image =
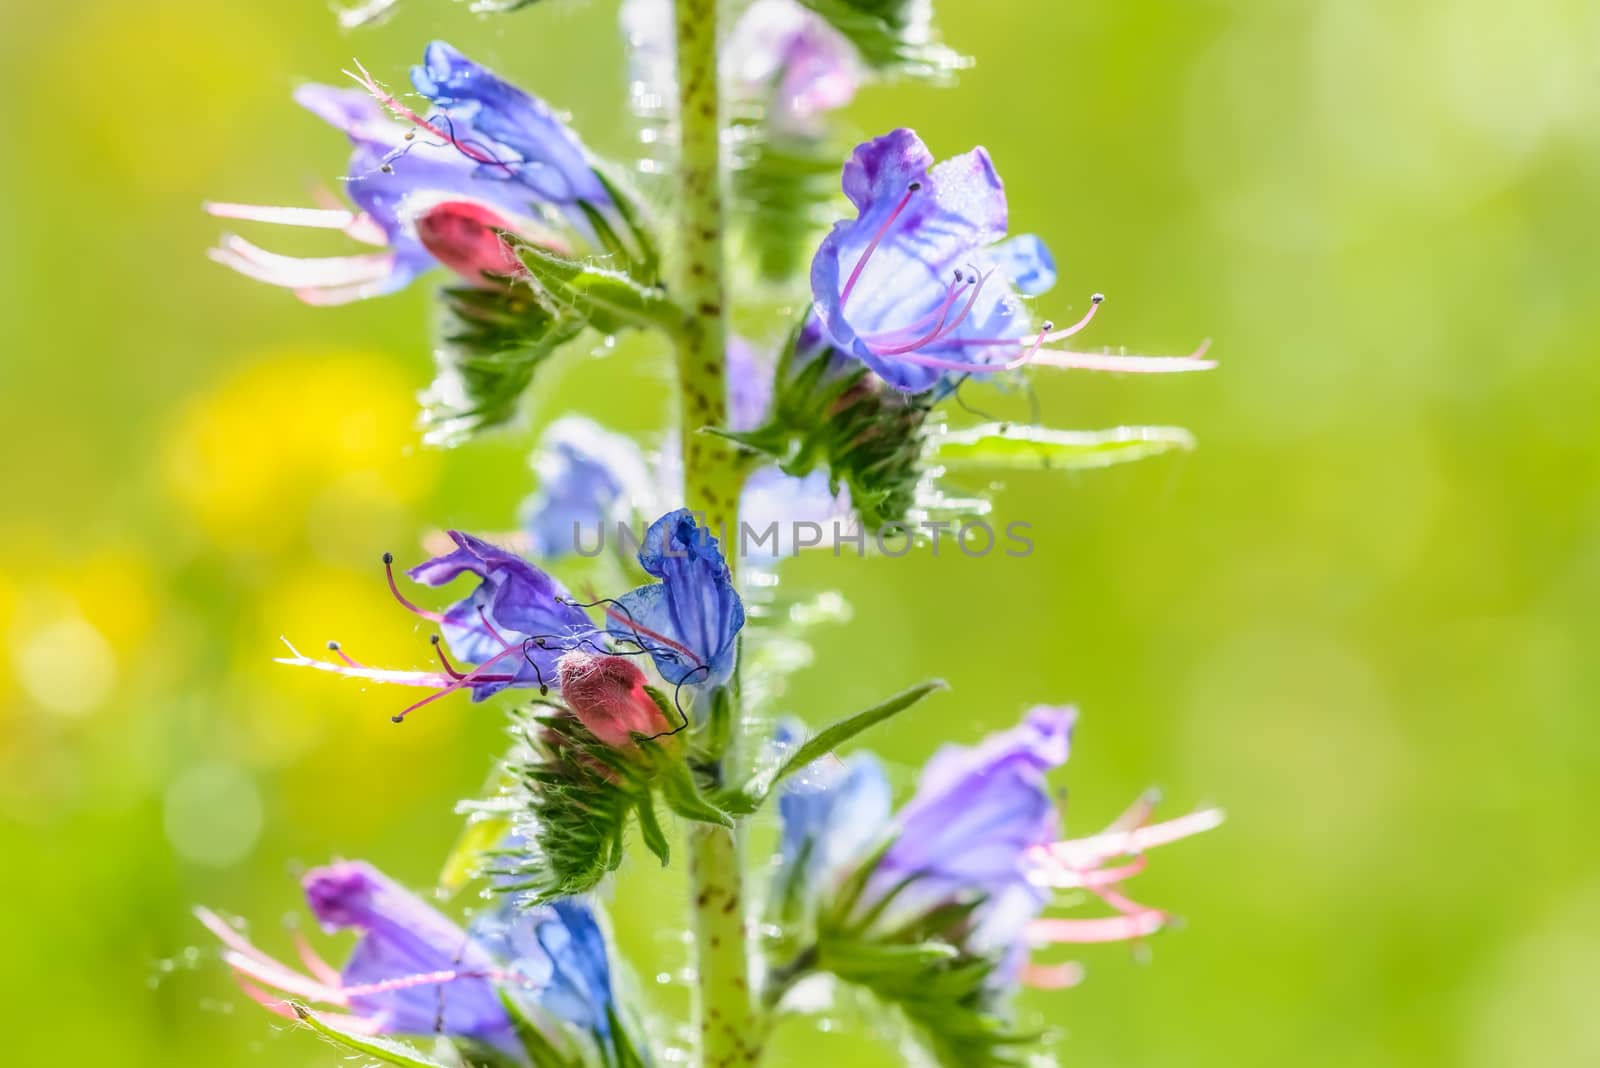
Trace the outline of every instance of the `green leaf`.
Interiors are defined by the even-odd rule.
[[[661,289],[641,284],[624,273],[595,266],[561,256],[507,234],[519,258],[533,276],[535,283],[556,302],[602,333],[611,334],[628,327],[653,328],[674,335],[681,330],[684,313]]]
[[[425,1056],[410,1046],[381,1037],[358,1034],[325,1022],[303,1004],[290,1001],[290,1007],[300,1021],[334,1044],[400,1068],[449,1068],[440,1062]]]
[[[863,731],[913,706],[934,692],[948,689],[948,684],[942,679],[929,680],[895,695],[880,703],[838,721],[811,737],[778,769],[772,781],[776,784],[848,741]]]
[[[930,442],[930,460],[948,468],[1029,469],[1075,470],[1104,467],[1154,456],[1175,450],[1190,451],[1196,443],[1190,431],[1177,427],[1131,426],[1099,431],[1074,431],[993,423],[934,437]]]

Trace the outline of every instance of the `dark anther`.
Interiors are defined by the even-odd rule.
[[[1106,299],[1104,295],[1100,293],[1096,293],[1091,298],[1091,303],[1095,305],[1099,305]]]
[[[430,643],[436,646],[440,644],[441,638],[439,634],[436,633],[429,636]]]
[[[392,565],[394,558],[392,552],[385,552],[382,558],[384,565]]]
[[[912,181],[908,187],[909,191],[918,191],[921,187],[921,181]]]
[[[1055,329],[1053,321],[1049,320],[1044,320],[1042,323],[1042,328],[1045,332],[1049,332]]]
[[[329,640],[326,644],[326,648],[331,651],[338,651],[341,647],[339,642],[335,640]]]

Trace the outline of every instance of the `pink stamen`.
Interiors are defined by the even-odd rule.
[[[236,971],[280,991],[343,1007],[348,1006],[339,987],[320,983],[276,962],[268,963],[230,951],[224,954],[224,961]]]
[[[512,647],[512,643],[506,640],[492,625],[483,606],[479,605],[476,610],[484,629],[497,641],[504,647],[508,649]]]
[[[1036,989],[1047,990],[1057,990],[1078,986],[1084,978],[1084,968],[1080,963],[1072,962],[1055,965],[1045,965],[1030,962],[1023,967],[1021,978],[1022,982]]]
[[[971,288],[968,300],[954,320],[947,323],[942,319],[935,329],[923,337],[905,344],[878,346],[871,341],[867,342],[874,352],[882,356],[898,356],[914,352],[918,349],[942,339],[957,329],[970,314],[985,284],[992,273],[991,271],[980,276]],[[947,299],[946,311],[956,296],[953,292]]]
[[[970,279],[960,271],[956,271],[953,279],[947,286],[946,299],[932,311],[905,326],[874,335],[873,340],[888,343],[916,332],[925,330],[929,324],[935,322],[944,322],[957,295]]]
[[[315,950],[301,931],[295,930],[292,935],[297,954],[313,976],[329,986],[337,988],[342,985],[342,977],[339,971],[326,962]]]
[[[1104,302],[1104,295],[1096,293],[1091,299],[1090,308],[1079,321],[1065,328],[1048,333],[1042,340],[1042,344],[1053,344],[1071,337],[1082,331],[1092,322],[1099,308]],[[993,338],[989,339],[963,339],[963,344],[980,345],[992,345],[999,346],[1020,344],[1018,339]]]
[[[1169,918],[1161,911],[1150,909],[1138,914],[1090,919],[1040,918],[1030,922],[1027,929],[1027,938],[1037,944],[1060,943],[1086,944],[1124,941],[1147,936],[1159,931]]]
[[[473,670],[450,682],[437,692],[412,704],[391,717],[393,722],[400,723],[412,712],[464,687],[487,682],[510,681],[515,679],[515,675],[484,674],[486,669],[509,656],[522,654],[520,646],[512,646],[489,658]]]
[[[1216,367],[1216,361],[1204,358],[1210,347],[1210,340],[1206,339],[1194,352],[1186,356],[1162,357],[1102,354],[1046,349],[1035,361],[1038,365],[1066,369],[1119,373],[1180,373],[1207,370]]]
[[[407,610],[434,623],[443,624],[447,622],[445,616],[441,613],[423,609],[409,600],[399,591],[393,570],[393,554],[385,552],[383,559],[388,585],[395,600]]]
[[[379,683],[434,688],[450,685],[455,679],[448,675],[437,672],[427,672],[357,667],[316,660],[301,654],[285,637],[281,639],[294,656],[276,658],[275,662],[289,666],[304,667]],[[497,674],[474,677],[476,682],[512,681],[517,676]]]
[[[1058,889],[1090,889],[1118,884],[1143,872],[1148,865],[1148,856],[1141,856],[1120,867],[1083,869],[1073,868],[1056,861],[1046,851],[1031,852],[1029,859],[1036,867],[1032,874],[1033,882]]]
[[[253,958],[267,964],[277,964],[272,958],[256,947],[238,931],[215,913],[205,907],[196,907],[193,911],[197,919],[221,941],[229,948],[244,956]]]
[[[363,985],[343,987],[341,991],[346,997],[363,997],[423,986],[445,985],[454,982],[468,980],[484,980],[502,982],[512,977],[511,973],[499,971],[466,971],[445,970],[399,977]]]
[[[705,667],[693,652],[681,644],[667,637],[640,625],[627,614],[607,605],[604,611],[608,618],[623,624],[635,633],[648,637],[684,655],[696,669]]]
[[[363,87],[382,105],[398,117],[450,144],[474,162],[499,166],[508,173],[514,173],[513,167],[477,146],[461,142],[451,133],[428,121],[403,104],[392,94],[384,90],[360,62],[354,61],[359,75],[350,71],[343,72]]]
[[[881,355],[891,355],[896,359],[921,366],[961,373],[972,373],[976,374],[999,373],[1017,369],[1033,361],[1040,350],[1043,337],[1054,327],[1048,320],[1044,323],[1039,335],[1018,357],[1001,364],[974,364],[912,352],[896,353],[882,352]]]
[[[1042,847],[1051,859],[1068,867],[1081,870],[1095,867],[1105,859],[1118,856],[1131,856],[1157,846],[1166,844],[1218,827],[1223,821],[1222,811],[1215,809],[1205,809],[1159,824],[1140,827],[1126,831],[1112,831],[1086,838],[1060,842]]]
[[[868,261],[890,229],[907,206],[913,194],[921,188],[921,181],[913,181],[909,185],[901,200],[870,241],[847,279],[840,296],[841,306],[847,301]]]
[[[439,635],[432,635],[430,641],[445,672],[453,679],[459,680],[465,675],[455,668],[445,654]]]
[[[1105,903],[1123,915],[1133,915],[1152,910],[1133,901],[1113,886],[1101,885],[1088,885],[1087,889]]]
[[[366,666],[356,661],[345,652],[341,644],[336,641],[328,641],[327,648],[334,653],[348,666],[354,668],[361,669]]]
[[[214,217],[263,222],[309,228],[344,230],[354,224],[357,215],[347,209],[337,208],[331,209],[260,205],[207,201],[202,204],[203,210]]]
[[[247,996],[273,1014],[288,1020],[297,1021],[298,1017],[288,1001],[272,994],[247,979],[241,974],[236,972],[235,977],[240,987]]]

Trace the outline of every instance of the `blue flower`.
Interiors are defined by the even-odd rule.
[[[662,677],[672,684],[719,686],[731,676],[737,651],[737,636],[745,621],[744,609],[717,539],[684,508],[663,515],[650,526],[637,558],[645,571],[661,581],[636,588],[618,599],[616,608],[608,611],[608,629],[616,639],[638,643],[649,651]]]
[[[515,670],[512,678],[482,682],[471,687],[478,701],[509,685],[546,685],[554,675],[556,659],[574,642],[595,633],[595,627],[583,611],[570,603],[564,588],[550,576],[520,556],[458,531],[448,532],[457,548],[408,570],[409,578],[430,586],[442,586],[465,572],[482,580],[471,594],[435,619],[455,656],[482,666],[504,662],[503,672]],[[396,588],[395,596],[409,607]]]
[[[1003,185],[986,151],[978,148],[939,164],[913,131],[900,128],[859,146],[844,167],[842,188],[859,213],[856,219],[837,223],[818,249],[810,271],[815,311],[833,346],[860,359],[894,388],[917,393],[933,387],[945,373],[1000,368],[1026,353],[1033,330],[1017,294],[1040,294],[1054,284],[1055,268],[1047,249],[1037,238],[1023,237],[1001,244],[1007,232],[1007,208]]]
[[[389,587],[396,600],[411,613],[439,625],[442,636],[462,666],[455,665],[435,640],[441,671],[397,670],[371,667],[350,657],[338,642],[328,643],[338,661],[317,661],[294,650],[278,662],[378,682],[422,687],[434,691],[392,717],[398,723],[413,711],[456,691],[469,690],[477,701],[509,687],[552,689],[560,684],[559,660],[567,653],[607,654],[607,631],[618,652],[647,651],[667,684],[709,688],[722,685],[731,675],[745,613],[716,540],[683,509],[661,517],[650,527],[638,557],[645,571],[661,581],[637,588],[616,599],[601,599],[607,625],[603,631],[551,576],[519,555],[457,530],[447,532],[455,548],[409,570],[409,577],[428,586],[441,586],[467,573],[480,580],[470,594],[442,613],[423,608],[402,595],[392,573],[392,556],[384,556]]]
[[[542,100],[510,84],[440,40],[427,45],[423,63],[411,70],[414,88],[441,109],[439,117],[427,121],[476,166],[476,177],[517,185],[539,203],[562,210],[570,224],[585,234],[592,232],[580,204],[599,209],[613,207],[612,197],[596,173],[585,146]]]
[[[271,253],[238,236],[225,234],[210,258],[259,281],[290,289],[307,304],[341,304],[393,292],[441,263],[476,285],[483,284],[483,268],[506,274],[518,267],[493,230],[516,230],[529,240],[560,249],[562,244],[529,219],[536,204],[521,187],[480,180],[475,163],[446,143],[415,138],[412,126],[393,120],[371,92],[305,84],[293,93],[297,103],[349,137],[352,147],[343,185],[356,210],[206,203],[206,210],[218,217],[340,231],[375,250],[346,256],[300,257]]]
[[[946,746],[926,765],[914,797],[891,817],[882,772],[869,755],[811,770],[785,786],[779,801],[783,824],[781,880],[791,878],[803,860],[807,867],[799,885],[821,905],[842,909],[841,923],[872,914],[874,931],[913,930],[951,904],[974,906],[953,928],[920,931],[917,936],[944,938],[966,953],[989,957],[997,963],[991,982],[1002,989],[1022,977],[1039,985],[1058,985],[1064,971],[1028,965],[1027,945],[1136,939],[1160,929],[1170,917],[1125,897],[1118,886],[1144,868],[1143,851],[1217,826],[1222,814],[1207,809],[1159,824],[1150,823],[1154,801],[1143,799],[1102,833],[1081,839],[1060,841],[1059,813],[1045,776],[1066,761],[1076,712],[1070,708],[1040,706],[1029,711],[1020,726],[991,735],[976,747]],[[1116,914],[1097,918],[1041,918],[1056,889],[1088,889]],[[829,900],[846,880],[863,888],[853,901]],[[1138,858],[1117,868],[1107,862],[1126,855]]]
[[[580,898],[565,897],[547,904],[527,907],[507,899],[495,909],[479,914],[470,926],[473,937],[519,976],[537,976],[540,1006],[565,1021],[597,1036],[603,1042],[610,1041],[615,1001],[606,939],[592,908]]]
[[[891,803],[889,785],[880,765],[870,753],[860,753],[843,762],[828,757],[799,772],[787,782],[778,800],[782,824],[778,887],[812,898],[862,859],[888,833],[890,822]]]
[[[501,993],[591,1034],[604,1045],[612,1040],[613,998],[607,944],[590,906],[572,897],[531,909],[519,909],[509,899],[476,917],[465,930],[371,865],[352,860],[308,871],[302,882],[311,912],[326,931],[353,930],[359,937],[343,968],[333,968],[302,940],[299,950],[310,974],[303,974],[268,956],[209,910],[198,910],[199,917],[226,945],[225,958],[250,996],[274,1012],[293,1018],[287,996],[342,1010],[321,1015],[325,1021],[360,1033],[447,1037],[483,1043],[522,1059],[524,1054]]]
[[[528,536],[532,554],[549,560],[574,552],[582,539],[585,544],[602,539],[608,526],[628,519],[636,508],[646,504],[653,495],[643,456],[632,440],[606,430],[588,418],[570,416],[557,420],[540,438],[533,462],[540,483],[537,492],[526,500],[520,510],[521,527]]]

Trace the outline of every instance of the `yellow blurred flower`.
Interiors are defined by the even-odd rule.
[[[414,396],[392,367],[374,355],[344,351],[308,352],[300,349],[269,352],[188,403],[165,445],[164,481],[177,500],[212,540],[246,550],[277,549],[308,533],[308,514],[336,514],[343,529],[361,529],[383,513],[413,502],[433,484],[436,471],[434,457],[416,448]]]

